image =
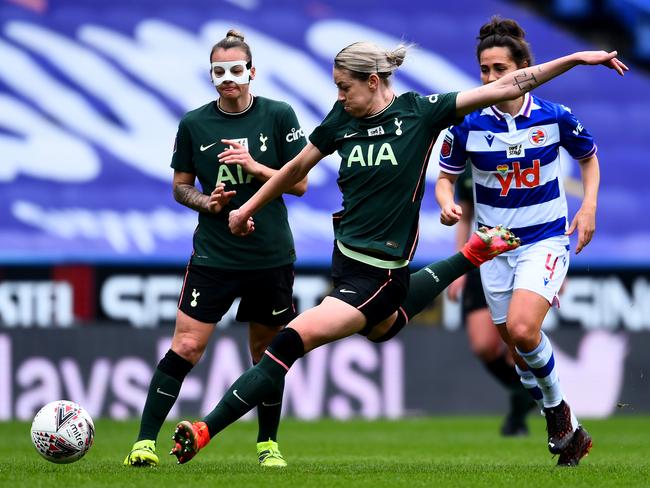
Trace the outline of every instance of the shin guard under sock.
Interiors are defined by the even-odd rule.
[[[263,400],[279,396],[284,385],[284,377],[293,363],[304,354],[304,347],[301,337],[294,329],[285,328],[276,336],[258,364],[239,377],[226,393],[215,409],[206,416],[204,420],[212,437],[245,414]]]
[[[192,368],[192,363],[183,358],[170,349],[158,364],[151,381],[141,419],[140,428],[137,440],[149,439],[155,441],[162,425],[174,404],[179,394],[183,380]]]
[[[408,294],[402,306],[409,320],[431,303],[433,299],[445,290],[445,288],[455,280],[469,271],[477,267],[472,263],[459,252],[451,257],[428,265],[410,276],[410,284]]]
[[[277,441],[277,434],[279,426],[281,414],[284,385],[278,388],[279,394],[269,398],[265,399],[257,405],[258,427],[258,433],[257,442],[273,441]],[[257,363],[253,362],[254,367]]]

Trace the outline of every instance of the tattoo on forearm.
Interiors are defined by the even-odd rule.
[[[537,86],[537,80],[534,74],[524,71],[523,73],[514,77],[513,85],[518,87],[521,92],[527,92],[531,90]]]
[[[176,201],[196,211],[204,211],[206,210],[205,206],[207,197],[199,191],[195,186],[187,184],[179,184],[174,186],[173,194]]]

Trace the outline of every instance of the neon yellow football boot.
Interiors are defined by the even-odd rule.
[[[279,449],[277,442],[270,440],[257,443],[257,451],[259,464],[263,467],[278,468],[283,468],[287,466],[287,463],[284,459]]]
[[[125,459],[123,463],[126,466],[142,467],[143,466],[150,466],[154,467],[159,465],[159,459],[155,452],[155,441],[146,439],[135,442],[130,452]]]

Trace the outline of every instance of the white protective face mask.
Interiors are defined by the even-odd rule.
[[[249,84],[250,80],[250,70],[247,66],[248,62],[244,61],[231,61],[225,62],[217,62],[211,63],[211,76],[214,86],[217,87],[226,81],[232,81],[237,84],[243,85],[244,84]],[[233,67],[240,67],[244,70],[238,74],[233,73]],[[215,68],[220,68],[224,71],[220,77],[215,74]]]

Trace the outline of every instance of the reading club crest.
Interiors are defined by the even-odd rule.
[[[534,127],[529,130],[528,136],[529,140],[534,146],[539,146],[543,145],[547,138],[547,135],[544,129],[540,127]]]

